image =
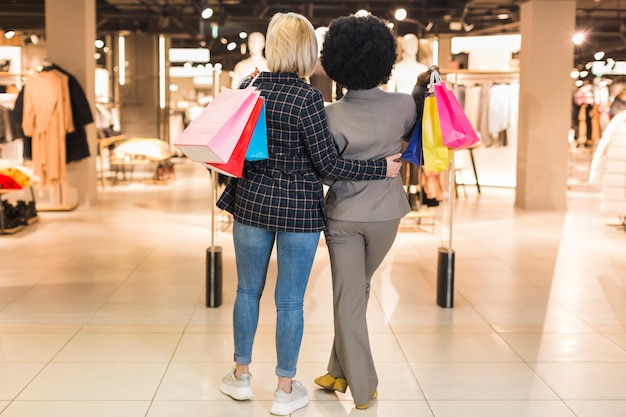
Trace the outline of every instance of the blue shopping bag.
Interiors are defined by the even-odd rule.
[[[402,153],[401,158],[417,166],[423,166],[423,158],[422,135],[422,123],[420,119],[416,125],[409,140],[406,150]]]
[[[255,126],[245,157],[245,161],[256,161],[268,159],[267,133],[266,110],[265,101],[263,105]]]

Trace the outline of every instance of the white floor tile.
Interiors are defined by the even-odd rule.
[[[17,332],[15,333],[0,329],[0,362],[49,362],[75,334],[71,332],[64,333],[60,332],[56,333],[33,333]]]
[[[475,362],[463,362],[459,363],[410,363],[427,399],[432,400],[555,400],[558,396],[524,363]]]
[[[536,373],[563,399],[568,400],[626,400],[626,362],[585,362],[581,363],[575,362],[565,363],[541,363],[531,364]]]
[[[626,401],[613,401],[609,400],[601,401],[579,401],[566,401],[566,403],[573,411],[577,417],[595,417],[593,416],[620,417],[626,415]]]
[[[514,352],[500,336],[494,333],[431,333],[409,334],[400,333],[397,336],[408,362],[515,362],[521,360],[519,355]]]
[[[560,401],[547,401],[542,401],[430,401],[429,404],[433,411],[435,417],[500,417],[504,416],[511,417],[573,417],[580,416],[576,414]]]
[[[119,334],[113,333],[85,333],[81,332],[75,336],[63,348],[54,359],[53,362],[168,362],[180,338],[179,334],[157,334],[141,333],[137,334],[123,333]]]
[[[11,401],[26,387],[31,380],[37,376],[40,371],[45,365],[44,363],[26,363],[4,362],[0,362],[0,400],[4,400]]]
[[[17,400],[55,400],[78,401],[105,400],[118,401],[152,400],[166,368],[167,363],[149,363],[135,362],[133,363],[54,363],[47,365],[27,387],[17,396]]]
[[[626,362],[626,351],[617,345],[604,335],[583,333],[579,334],[568,333],[548,334],[503,334],[502,338],[527,362],[565,362],[569,361],[582,362]]]
[[[33,416],[60,417],[82,417],[86,416],[95,417],[108,417],[113,416],[136,417],[144,417],[150,405],[150,401],[14,401],[1,413],[2,417],[20,417]]]

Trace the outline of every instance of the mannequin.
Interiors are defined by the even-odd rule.
[[[419,74],[428,70],[428,66],[417,61],[417,57],[419,46],[419,40],[415,34],[407,34],[402,37],[400,42],[401,48],[401,60],[397,62],[391,75],[390,79],[387,84],[387,91],[396,91],[411,94],[417,78]]]
[[[259,32],[252,32],[248,38],[248,48],[250,56],[236,64],[233,71],[233,76],[231,84],[231,88],[236,88],[242,79],[254,72],[255,68],[257,68],[261,71],[268,71],[266,60],[263,55],[263,51],[265,44],[265,38],[263,34]]]

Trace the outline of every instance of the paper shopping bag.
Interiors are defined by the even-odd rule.
[[[268,159],[267,130],[265,104],[264,101],[254,129],[245,157],[245,161],[256,161]]]
[[[224,163],[205,162],[205,165],[210,168],[225,175],[238,178],[242,178],[246,153],[262,108],[264,104],[264,99],[259,97],[247,122],[228,161]]]
[[[439,172],[446,170],[449,166],[454,154],[452,150],[443,144],[441,128],[438,114],[436,98],[433,94],[425,98],[424,105],[424,109],[422,123],[422,141],[424,161],[424,168],[426,171]]]
[[[422,123],[420,119],[416,125],[409,140],[406,150],[402,153],[401,157],[407,161],[417,166],[421,166],[423,163],[423,157],[422,134]]]
[[[474,145],[480,141],[479,137],[465,113],[462,107],[452,91],[448,89],[445,83],[439,83],[434,85],[434,91],[436,99],[439,119],[441,128],[443,144],[452,149],[458,150],[465,149]]]
[[[244,89],[225,89],[207,105],[205,109],[194,119],[173,144],[193,161],[204,162],[226,163],[234,150],[255,106],[260,94],[255,88],[246,88]]]

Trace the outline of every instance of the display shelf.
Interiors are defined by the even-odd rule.
[[[0,189],[0,235],[5,235],[14,234],[22,230],[27,226],[37,223],[39,220],[39,216],[37,215],[26,220],[26,224],[20,224],[20,225],[8,228],[5,224],[4,211],[4,206],[2,203],[3,195],[23,191],[23,189]],[[28,187],[30,191],[32,201],[34,201],[34,192],[32,187]]]

